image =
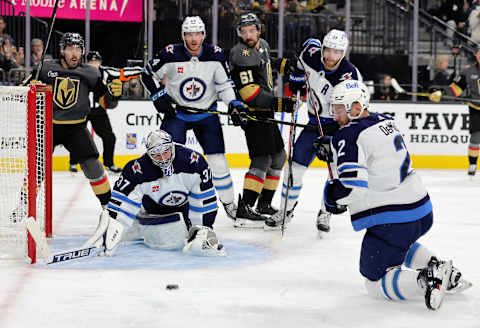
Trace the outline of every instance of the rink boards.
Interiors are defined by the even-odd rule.
[[[468,107],[463,104],[426,104],[404,103],[372,103],[371,110],[394,115],[398,127],[404,134],[404,139],[411,154],[414,168],[437,168],[464,169],[468,167],[467,152],[469,137],[468,128],[469,124]],[[115,157],[116,165],[121,166],[144,152],[145,139],[149,132],[159,127],[161,119],[150,101],[121,101],[116,109],[108,111],[116,138]],[[247,167],[250,163],[243,130],[232,125],[227,116],[221,116],[221,119],[226,147],[227,158],[231,167]],[[57,147],[53,159],[53,170],[68,170],[68,152],[62,147]],[[186,145],[197,150],[202,151],[193,133],[189,130]],[[300,107],[299,122],[307,123],[306,105]],[[277,113],[277,119],[290,121],[290,114]],[[289,133],[289,126],[281,126],[283,136],[287,141]],[[95,135],[95,139],[100,155],[103,149],[101,139]],[[319,167],[326,166],[322,162],[315,160],[312,166]],[[219,110],[226,111],[226,106],[220,102]],[[297,129],[298,136],[301,129]]]

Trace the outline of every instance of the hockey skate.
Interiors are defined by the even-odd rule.
[[[330,223],[331,213],[326,212],[321,209],[320,209],[317,216],[316,223],[317,229],[319,232],[323,232],[328,233],[330,230]]]
[[[428,264],[428,266],[420,272],[418,279],[420,284],[425,290],[425,303],[428,309],[432,310],[436,310],[440,308],[448,286],[450,282],[450,277],[452,273],[452,261],[440,261],[433,257],[432,257]]]
[[[264,202],[259,199],[257,203],[256,210],[259,214],[271,216],[274,215],[280,211],[272,206],[270,202]]]
[[[474,176],[476,174],[476,170],[477,166],[476,164],[470,164],[468,171],[468,175],[470,176]]]
[[[224,208],[225,212],[229,218],[235,221],[236,220],[237,206],[234,202],[230,202],[232,203],[222,203]]]
[[[447,294],[453,294],[460,293],[469,288],[472,287],[473,284],[462,277],[462,273],[455,267],[452,267],[452,271],[446,291]]]
[[[244,202],[240,195],[239,197],[238,206],[236,213],[236,219],[233,227],[242,228],[263,228],[266,218],[266,217],[261,215],[254,209]]]
[[[277,211],[275,214],[265,220],[265,223],[264,230],[277,230],[281,229],[283,222],[285,226],[286,225],[291,221],[294,215],[293,214],[295,208],[297,204],[297,202],[295,202],[295,203],[291,209],[286,211],[285,219],[284,223],[283,220],[284,214],[283,216],[284,211],[282,210]]]
[[[107,171],[112,172],[110,173],[114,173],[116,174],[121,172],[122,170],[122,169],[115,165],[111,165],[106,167]]]

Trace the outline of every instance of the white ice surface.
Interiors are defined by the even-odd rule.
[[[419,170],[434,204],[434,226],[420,241],[444,259],[450,259],[475,286],[460,295],[448,295],[439,311],[435,312],[427,310],[422,299],[399,302],[376,300],[367,297],[358,267],[360,246],[363,233],[354,232],[346,215],[332,218],[332,231],[322,239],[318,239],[314,221],[320,202],[320,194],[327,173],[325,169],[309,169],[306,174],[305,183],[295,217],[282,239],[279,232],[235,230],[221,208],[217,217],[216,228],[219,237],[231,250],[231,257],[220,265],[210,258],[204,266],[184,257],[187,268],[181,266],[183,255],[158,252],[158,256],[143,248],[136,253],[126,246],[109,261],[100,263],[97,258],[84,259],[83,265],[46,268],[12,261],[0,262],[0,327],[114,327],[229,327],[296,327],[443,327],[480,328],[480,177],[470,180],[464,171]],[[81,243],[96,228],[100,207],[82,173],[72,176],[68,173],[55,173],[53,195],[54,239],[49,242],[53,247],[64,240]],[[245,169],[233,169],[232,173],[237,193],[241,191]],[[134,258],[149,255],[156,264],[149,268],[148,261]],[[179,284],[179,290],[165,290],[166,284]]]

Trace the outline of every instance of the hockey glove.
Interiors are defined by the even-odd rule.
[[[289,87],[292,93],[295,95],[297,94],[297,91],[300,91],[300,96],[302,97],[306,95],[306,77],[305,72],[304,72],[300,70],[296,70],[296,71],[290,73],[289,76]]]
[[[320,136],[315,140],[313,144],[313,148],[315,149],[317,158],[322,161],[329,162],[333,162],[333,154],[331,150],[331,145],[330,147],[332,137],[328,136]]]
[[[243,102],[237,100],[233,100],[229,103],[228,112],[230,116],[234,126],[242,126],[246,125],[247,121],[247,116],[246,118],[248,108],[247,108]]]
[[[438,91],[433,92],[429,94],[429,100],[433,102],[440,102],[443,94],[442,95],[442,91],[438,90]]]
[[[167,119],[172,118],[176,116],[176,110],[174,106],[175,103],[173,99],[169,96],[164,88],[162,88],[156,93],[151,97],[151,99],[157,111],[157,112],[165,114],[164,115],[164,119]]]
[[[115,97],[120,97],[122,94],[122,82],[119,80],[121,79],[114,79],[109,83],[107,84],[108,90],[111,95]]]
[[[346,189],[337,178],[326,182],[324,189],[324,201],[327,212],[334,214],[342,214],[347,210],[347,206],[343,205],[337,204],[336,200],[340,198],[334,198],[334,194],[338,196],[338,193],[344,193]]]
[[[271,107],[272,111],[278,112],[282,112],[293,113],[295,110],[296,99],[295,97],[289,98],[282,98],[278,97],[273,99],[272,105]]]
[[[94,246],[102,249],[102,253],[100,255],[112,256],[122,240],[123,232],[125,228],[122,223],[117,220],[112,218],[109,214],[107,210],[103,210],[100,216],[99,223],[92,237],[91,237],[84,243],[83,247],[89,247]]]

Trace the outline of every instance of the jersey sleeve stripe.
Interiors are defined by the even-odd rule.
[[[113,193],[112,191],[112,198],[119,200],[123,202],[125,202],[137,207],[140,208],[142,204],[140,203],[135,202],[124,195],[121,194],[114,191]]]
[[[368,188],[368,182],[364,180],[350,180],[340,179],[341,183],[345,186],[358,187],[364,188]]]
[[[364,166],[353,164],[343,164],[338,167],[338,172],[340,173],[344,171],[350,170],[361,169],[368,169]]]
[[[261,89],[259,85],[255,84],[252,84],[248,85],[239,90],[239,93],[242,99],[246,102],[248,102],[252,100],[260,93]]]

